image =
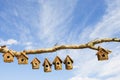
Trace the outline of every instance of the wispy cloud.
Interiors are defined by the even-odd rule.
[[[79,3],[79,0],[58,0],[60,1],[54,0],[51,1],[47,0],[39,0],[39,2],[34,0],[31,1],[27,0],[12,2],[8,0],[7,1],[4,5],[4,9],[2,8],[0,12],[0,22],[1,26],[0,27],[0,36],[2,37],[0,40],[0,45],[13,45],[20,44],[16,46],[14,46],[15,50],[31,49],[38,48],[50,47],[54,46],[54,44],[58,42],[58,45],[63,44],[68,44],[77,43],[75,44],[85,43],[96,38],[105,37],[114,37],[114,36],[118,37],[120,33],[120,25],[120,4],[119,6],[120,2],[119,0],[106,0],[106,2],[107,8],[105,13],[101,19],[100,18],[99,22],[94,25],[87,25],[87,23],[93,24],[90,22],[95,22],[93,21],[89,21],[99,16],[96,12],[100,13],[98,8],[101,8],[102,2],[99,5],[99,0],[97,5],[95,3],[91,3],[91,1],[94,2],[96,0],[90,0],[90,1],[86,0],[81,0]],[[58,55],[64,60],[64,59],[68,53],[73,59],[75,63],[74,64],[74,68],[69,75],[69,79],[71,76],[72,78],[68,80],[111,80],[115,79],[116,80],[120,79],[120,76],[118,75],[120,71],[119,64],[120,55],[118,54],[119,52],[119,48],[120,48],[119,44],[113,44],[109,45],[101,45],[103,46],[112,49],[112,50],[114,54],[110,54],[110,61],[100,62],[97,61],[97,57],[95,55],[96,51],[86,49],[78,50],[67,50],[55,52],[55,54],[45,55],[40,58],[48,57],[52,62],[53,56],[54,58],[57,54]],[[42,78],[45,79],[49,79],[49,76],[47,75],[46,74],[47,78],[41,74]],[[60,76],[60,77],[66,79],[60,75],[57,75],[56,79]],[[57,73],[53,71],[50,75]],[[34,77],[28,77],[31,79]],[[4,40],[4,36],[5,38],[7,40]],[[38,72],[38,77],[40,77]],[[62,73],[57,72],[60,74]],[[67,73],[62,72],[65,74]],[[90,6],[93,5],[95,6]],[[73,76],[70,75],[72,74]],[[23,78],[25,77],[20,77]]]
[[[5,39],[8,38],[6,39],[13,38],[13,36],[15,40],[19,41],[19,43],[22,43],[18,46],[25,48],[26,48],[26,45],[28,48],[28,44],[27,46],[25,43],[30,42],[36,43],[35,42],[37,39],[34,33],[36,30],[34,29],[37,29],[33,26],[37,26],[38,23],[37,23],[39,19],[38,18],[39,6],[38,1],[30,1],[26,0],[25,2],[24,0],[20,2],[19,1],[11,2],[13,1],[8,2],[10,1],[5,1],[6,4],[5,5],[3,0],[3,2],[1,0],[1,4],[3,3],[3,6],[1,7],[5,7],[1,10],[0,11],[0,25],[1,23],[0,29],[1,35],[0,33],[1,39]],[[30,49],[30,46],[35,46],[32,44],[30,45],[29,46]],[[22,4],[25,3],[25,5]],[[34,11],[31,10],[35,9],[34,10]],[[32,13],[32,17],[31,15]]]
[[[68,26],[70,26],[66,23],[70,23],[70,22],[72,18],[72,14],[75,7],[75,5],[77,1],[77,0],[72,1],[74,0],[59,1],[59,3],[55,0],[51,2],[52,1],[42,1],[40,0],[40,6],[41,4],[40,8],[41,6],[40,11],[40,25],[38,35],[40,39],[45,41],[47,43],[51,43],[55,41],[59,41],[63,39],[63,34],[65,39],[65,35],[68,29],[69,29]],[[64,7],[64,8],[62,7],[63,5]]]
[[[17,40],[13,39],[9,39],[5,41],[5,40],[0,39],[0,45],[17,45],[19,42]]]
[[[119,11],[120,7],[119,3],[120,5],[120,0],[113,0],[115,1],[111,0],[106,0],[107,6],[108,7],[106,11],[106,13],[98,24],[95,25],[95,27],[92,32],[90,36],[90,38],[106,37],[116,36],[116,34],[120,34],[120,28],[119,30],[120,26],[120,9]]]
[[[24,42],[23,45],[24,45],[26,50],[30,49],[34,49],[33,43],[31,42]]]
[[[110,59],[109,61],[101,62],[97,61],[97,58],[94,53],[96,52],[92,51],[94,52],[90,51],[80,51],[81,53],[81,55],[77,53],[79,52],[73,52],[72,50],[71,55],[74,54],[72,57],[74,58],[77,63],[73,64],[76,66],[76,70],[74,72],[75,76],[68,80],[75,80],[75,79],[79,80],[83,79],[81,80],[112,80],[114,79],[119,80],[120,76],[118,75],[120,71],[120,67],[119,69],[120,63],[119,65],[120,59],[119,61],[120,57],[120,56],[117,51],[119,51],[118,47],[120,46],[118,44],[114,44],[110,45],[106,44],[108,45],[103,45],[104,47],[108,47],[112,49],[113,53],[114,54],[110,55]],[[115,34],[118,34],[119,36],[120,28],[120,9],[119,11],[120,7],[120,0],[106,0],[106,3],[107,7],[106,12],[103,16],[101,20],[93,27],[90,27],[90,26],[84,29],[82,34],[80,36],[80,41],[81,39],[86,41],[87,40],[92,40],[98,38],[109,37],[113,37],[115,36],[120,37]],[[77,57],[75,55],[76,53]],[[95,57],[96,57],[96,58],[92,58]],[[85,33],[86,31],[86,35]],[[114,46],[115,45],[117,46]],[[82,54],[83,53],[85,54]],[[80,62],[77,62],[78,61]]]
[[[77,76],[70,79],[71,80],[100,80],[98,79],[85,77]]]
[[[118,75],[114,76],[116,77],[111,77],[106,80],[119,80],[120,78],[120,76]],[[118,74],[119,74],[119,73],[118,72]]]

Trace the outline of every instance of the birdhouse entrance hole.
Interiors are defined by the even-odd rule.
[[[48,67],[48,65],[45,66]]]
[[[59,65],[59,62],[57,62],[57,65]]]
[[[70,62],[67,63],[70,64]]]
[[[105,54],[103,54],[102,57],[105,57]]]
[[[25,59],[21,59],[22,63],[24,60]]]
[[[10,58],[10,56],[7,56],[7,58]]]
[[[37,63],[34,64],[37,65]]]

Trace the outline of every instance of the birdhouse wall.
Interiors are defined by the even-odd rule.
[[[51,72],[51,66],[46,62],[44,66],[44,72]]]
[[[66,69],[69,70],[73,69],[73,64],[69,59],[65,64]]]
[[[54,65],[55,70],[62,70],[62,63],[58,60],[57,60]]]
[[[102,55],[97,55],[99,61],[100,60],[108,60],[108,54],[100,54]]]
[[[39,69],[40,63],[37,62],[33,62],[32,65],[32,69]]]
[[[18,58],[18,64],[28,64],[28,59],[26,58],[22,55]]]
[[[14,58],[11,54],[7,53],[4,55],[4,62],[8,62],[9,63],[14,61]]]
[[[35,65],[37,66],[32,65],[32,69],[39,69],[39,64]]]

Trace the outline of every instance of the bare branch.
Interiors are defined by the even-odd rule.
[[[40,49],[32,50],[26,50],[19,52],[12,50],[11,51],[15,54],[13,55],[17,56],[21,54],[21,52],[25,52],[27,54],[40,54],[45,53],[54,52],[58,50],[69,49],[78,49],[89,48],[94,50],[98,50],[98,47],[95,47],[95,45],[100,43],[107,42],[120,42],[120,39],[118,38],[105,38],[103,39],[99,39],[91,41],[85,44],[70,45],[57,45],[51,48]],[[0,46],[0,52],[3,53],[8,52],[9,49],[5,46]],[[109,52],[110,52],[110,50],[106,50]]]

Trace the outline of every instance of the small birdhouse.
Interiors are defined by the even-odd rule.
[[[9,63],[13,62],[14,60],[14,54],[10,51],[7,52],[3,54],[4,60],[4,62]]]
[[[42,63],[38,60],[40,59],[34,58],[31,63],[32,65],[32,69],[39,69],[40,63]]]
[[[68,54],[64,61],[65,66],[67,70],[69,70],[73,69],[73,61]]]
[[[28,64],[28,57],[23,51],[20,56],[19,54],[18,58],[17,56],[18,62],[18,64]]]
[[[62,61],[57,55],[53,62],[55,70],[62,70]]]
[[[0,51],[6,52],[7,51],[11,51],[5,46],[7,45],[3,45],[3,47],[2,45]]]
[[[51,72],[51,67],[52,65],[46,57],[43,64],[44,68],[44,72]]]
[[[108,56],[109,52],[104,49],[100,47],[99,48],[97,54],[96,54],[98,58],[98,60],[108,60]]]

